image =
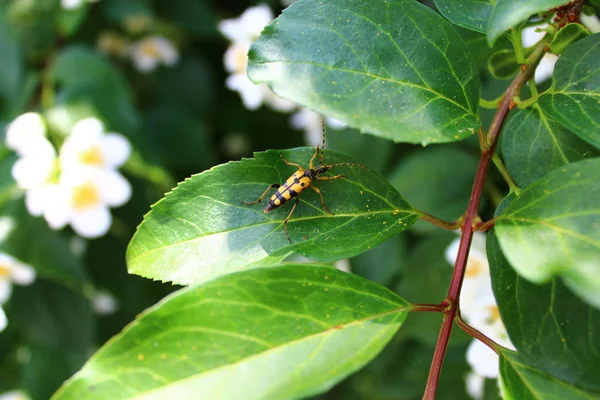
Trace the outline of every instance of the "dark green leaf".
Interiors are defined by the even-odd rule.
[[[495,52],[488,58],[488,68],[491,75],[497,79],[509,79],[518,73],[521,66],[517,63],[516,56],[513,50],[504,49]]]
[[[411,204],[418,209],[427,212],[445,220],[452,221],[459,217],[464,211],[467,205],[477,166],[477,157],[463,150],[445,146],[417,150],[404,157],[390,176],[390,182],[407,200]],[[439,229],[426,222],[420,220],[415,227],[424,230]]]
[[[321,261],[330,261],[353,256],[372,248],[386,239],[404,230],[416,221],[417,214],[384,178],[375,172],[356,167],[347,166],[333,167],[332,174],[344,173],[347,178],[316,184],[322,191],[326,203],[335,215],[328,214],[321,206],[319,196],[311,190],[301,194],[299,204],[288,225],[292,245],[287,241],[283,228],[283,221],[291,210],[292,204],[287,204],[268,213],[263,213],[264,204],[246,205],[242,201],[255,201],[270,184],[283,182],[296,170],[281,161],[279,150],[255,153],[255,159],[247,159],[214,167],[185,181],[153,207],[139,227],[128,248],[127,256],[129,272],[143,276],[183,284],[197,283],[239,270],[278,262],[293,252]],[[282,151],[288,161],[300,163],[305,166],[314,153],[313,148],[299,148]],[[348,157],[326,149],[325,158],[326,163],[353,162]]]
[[[297,264],[232,274],[200,286],[179,291],[145,313],[104,347],[54,396],[54,400],[73,399],[115,399],[135,397],[148,399],[181,398],[231,398],[256,399],[299,398],[322,392],[372,359],[392,337],[406,317],[408,304],[389,290],[357,276],[326,267]]]
[[[324,114],[332,116],[360,130],[400,142],[427,143],[455,141],[473,135],[480,125],[477,115],[480,86],[476,67],[465,45],[449,23],[430,9],[414,0],[395,0],[371,2],[306,0],[293,4],[265,29],[250,51],[248,73],[252,80],[269,84],[276,93]]]
[[[91,103],[106,121],[109,129],[113,129],[128,134],[136,131],[138,120],[138,116],[132,103],[132,94],[126,80],[119,71],[106,59],[92,50],[82,47],[68,47],[60,52],[50,70],[51,77],[61,86],[58,97],[58,102],[62,104],[68,104],[72,102],[80,102]]]
[[[597,33],[579,41],[568,47],[556,63],[551,88],[539,97],[539,103],[543,111],[552,118],[556,120],[584,140],[600,149],[600,34]]]
[[[540,370],[580,387],[593,391],[600,392],[600,354],[597,350],[597,343],[600,343],[600,312],[590,307],[570,292],[558,278],[554,278],[551,282],[543,285],[531,284],[516,274],[502,253],[495,233],[490,233],[487,240],[487,249],[494,293],[505,326],[512,342],[518,350],[523,361]]]
[[[590,400],[597,399],[597,396],[582,390],[573,385],[546,374],[524,363],[518,353],[513,352],[509,350],[502,350],[500,360],[500,368],[501,380],[504,394],[506,399],[530,400],[546,399],[550,400],[554,399],[559,400],[567,399],[572,400]]]
[[[374,248],[351,259],[351,268],[352,272],[385,286],[389,286],[392,281],[399,275],[404,266],[406,254],[406,241],[404,235],[395,235]]]
[[[494,0],[433,0],[440,13],[453,23],[465,28],[485,34],[488,20],[492,11]]]
[[[0,102],[0,109],[6,108],[7,110],[0,111],[0,116],[7,118],[12,118],[17,110],[13,110],[12,103],[18,99],[19,86],[22,78],[22,64],[21,55],[18,43],[15,36],[10,30],[6,22],[3,9],[0,6],[0,48],[2,53],[0,57]],[[12,111],[7,115],[2,115],[8,110]]]
[[[590,35],[590,33],[584,26],[579,23],[569,23],[558,31],[554,37],[549,47],[551,52],[555,54],[562,54],[565,49],[573,43]]]
[[[487,36],[489,45],[493,45],[496,41],[503,33],[529,18],[531,16],[551,9],[569,3],[570,0],[497,0],[487,25]]]
[[[586,143],[554,121],[549,119],[538,107],[519,110],[507,124],[502,134],[502,153],[507,167],[512,177],[519,186],[524,187],[541,178],[550,171],[567,164],[585,158],[599,155],[599,151]]]
[[[85,5],[75,9],[69,10],[61,9],[58,13],[56,20],[58,30],[60,35],[68,38],[76,34],[78,29],[84,21],[88,14],[89,7]]]
[[[518,198],[511,202],[497,219],[495,227],[502,250],[511,264],[521,276],[533,282],[542,283],[549,281],[553,276],[561,276],[567,286],[591,305],[600,308],[600,277],[598,265],[600,257],[600,210],[598,206],[600,198],[600,158],[594,158],[569,164],[553,171],[524,189]]]
[[[370,135],[361,134],[358,130],[352,129],[337,130],[333,129],[329,129],[327,133],[327,147],[348,155],[356,159],[360,162],[379,172],[383,172],[390,161],[394,148],[394,144],[388,140]]]
[[[201,37],[208,37],[217,36],[217,27],[218,21],[214,11],[210,7],[209,2],[201,1],[177,0],[171,0],[168,2],[160,2],[156,5],[160,7],[159,14],[164,18],[168,19],[172,23],[176,24],[194,35]]]

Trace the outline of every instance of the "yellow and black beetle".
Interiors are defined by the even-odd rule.
[[[271,188],[276,188],[277,190],[271,197],[268,203],[264,209],[265,213],[270,211],[284,204],[293,198],[297,198],[285,220],[283,224],[285,233],[288,241],[292,243],[288,233],[287,224],[295,209],[299,201],[298,195],[305,189],[310,187],[320,196],[322,207],[333,216],[333,212],[326,206],[321,190],[312,184],[314,180],[332,180],[346,177],[342,174],[333,176],[319,176],[333,167],[346,165],[351,166],[357,166],[369,170],[369,168],[363,165],[354,163],[347,163],[325,164],[324,159],[323,151],[325,143],[325,132],[323,123],[323,142],[321,148],[320,161],[318,165],[314,166],[313,163],[316,157],[319,153],[319,145],[316,146],[315,152],[309,162],[309,168],[305,170],[301,165],[287,161],[281,152],[280,155],[281,158],[287,166],[294,166],[298,168],[282,185],[276,183],[269,186],[255,202],[242,202],[243,204],[250,205],[260,203],[264,197]]]

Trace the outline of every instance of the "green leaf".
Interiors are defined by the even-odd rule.
[[[82,369],[55,394],[53,400],[76,399],[117,399],[124,398],[163,399],[168,398],[277,399],[306,397],[324,391],[371,360],[391,338],[406,318],[408,303],[387,289],[357,276],[326,267],[298,264],[232,274],[193,288],[184,289],[170,296],[142,315],[95,354]]]
[[[493,8],[494,0],[433,0],[436,6],[442,15],[455,24],[470,30],[482,33],[486,32],[487,23]]]
[[[393,154],[394,148],[394,144],[388,140],[370,135],[361,134],[358,130],[352,129],[342,129],[344,130],[329,129],[327,132],[326,147],[348,155],[356,159],[360,162],[379,172],[383,172],[388,166]],[[364,150],[369,148],[369,152]]]
[[[255,159],[247,159],[214,167],[185,181],[154,206],[139,227],[128,248],[127,257],[129,271],[143,276],[183,284],[197,283],[240,270],[279,262],[293,252],[321,261],[331,261],[356,255],[373,247],[410,226],[417,220],[417,214],[384,178],[375,172],[356,167],[346,166],[334,167],[331,174],[343,173],[348,178],[316,184],[322,191],[326,203],[335,216],[322,209],[318,195],[311,190],[300,195],[300,202],[287,227],[293,244],[289,243],[284,233],[283,222],[291,209],[292,204],[287,204],[268,213],[263,213],[263,204],[245,205],[242,201],[255,201],[270,184],[283,182],[297,169],[285,165],[280,156],[280,151],[255,152]],[[306,165],[314,153],[313,148],[298,148],[281,151],[288,161]],[[326,163],[353,162],[348,157],[327,149],[325,156]]]
[[[527,20],[531,16],[543,12],[562,5],[568,4],[571,0],[497,0],[493,10],[488,21],[487,30],[487,36],[490,46],[494,44],[499,37],[505,32],[522,22]]]
[[[546,374],[524,363],[518,353],[513,352],[509,350],[502,350],[500,360],[500,372],[503,391],[505,399],[523,400],[552,399],[587,400],[597,399],[597,396],[582,390],[573,385]]]
[[[518,350],[521,358],[530,365],[563,380],[592,391],[600,391],[600,354],[596,350],[596,343],[600,343],[600,311],[594,309],[584,303],[567,289],[558,278],[553,278],[551,282],[543,285],[537,285],[528,282],[515,273],[502,253],[496,235],[492,232],[487,239],[487,250],[494,293],[505,326],[512,342]]]
[[[480,85],[476,66],[463,42],[447,21],[427,7],[413,0],[366,1],[336,0],[330,1],[306,0],[293,4],[265,29],[249,52],[248,74],[253,81],[267,83],[276,93],[324,114],[334,117],[362,131],[397,141],[423,144],[454,141],[473,135],[480,125],[477,115]]]
[[[600,149],[600,34],[594,34],[569,46],[556,63],[551,88],[539,97],[539,105],[545,113],[566,127],[584,140]]]
[[[591,305],[600,308],[600,278],[598,261],[600,257],[600,212],[598,205],[600,158],[594,158],[573,163],[552,171],[523,190],[518,198],[512,201],[497,219],[495,227],[501,247],[509,262],[523,278],[536,283],[545,283],[555,276],[561,276],[567,286]]]
[[[2,52],[0,59],[0,101],[0,109],[7,109],[0,112],[2,116],[6,111],[10,111],[4,118],[11,118],[15,116],[9,114],[15,114],[20,110],[13,110],[12,104],[17,100],[19,93],[19,88],[22,77],[22,63],[20,49],[16,37],[10,29],[6,21],[4,10],[0,7],[0,48]]]
[[[516,55],[513,50],[505,49],[494,52],[488,59],[488,68],[491,75],[497,79],[510,79],[519,72],[520,66],[517,62]]]
[[[477,167],[477,157],[462,149],[445,146],[418,150],[405,156],[390,175],[390,182],[406,199],[412,205],[418,209],[434,215],[439,218],[450,221],[454,220],[462,215],[468,202],[470,192]],[[418,221],[415,227],[421,230],[431,231],[439,229],[424,221]]]
[[[562,54],[566,48],[575,42],[579,40],[589,36],[590,32],[582,25],[579,23],[569,23],[563,27],[555,34],[549,47],[551,52],[555,54]]]
[[[55,60],[50,70],[50,76],[60,87],[57,98],[59,103],[67,105],[72,102],[83,102],[92,104],[107,123],[109,128],[128,134],[136,131],[138,123],[138,116],[132,102],[132,93],[122,73],[106,59],[97,53],[88,48],[72,46],[61,51]]]
[[[351,271],[370,280],[378,283],[387,287],[396,279],[404,267],[406,255],[406,241],[404,235],[396,235],[388,239],[374,248],[351,259]]]
[[[508,122],[502,134],[502,153],[506,166],[514,180],[519,186],[524,187],[541,178],[550,171],[572,162],[599,155],[600,152],[557,123],[550,119],[537,107],[519,110]]]

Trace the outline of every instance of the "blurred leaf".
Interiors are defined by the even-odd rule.
[[[600,149],[600,108],[598,104],[600,97],[600,34],[596,33],[569,46],[556,63],[551,88],[539,97],[539,104],[544,112],[584,140]]]
[[[118,69],[102,56],[89,49],[82,47],[70,46],[60,52],[50,70],[51,77],[61,87],[57,99],[59,104],[68,104],[72,102],[89,102],[94,106],[107,123],[109,129],[118,131],[126,135],[132,135],[136,130],[139,122],[137,113],[132,102],[132,94],[126,80]]]
[[[46,400],[59,387],[61,383],[79,369],[88,357],[88,353],[92,346],[92,329],[93,317],[88,300],[80,294],[76,294],[63,286],[43,281],[38,279],[33,285],[26,287],[16,287],[7,310],[10,320],[10,326],[14,324],[19,331],[19,344],[28,355],[29,361],[22,365],[22,385],[34,400]]]
[[[454,141],[471,136],[480,125],[477,115],[480,88],[477,69],[468,51],[451,25],[435,12],[414,0],[390,0],[386,2],[353,2],[349,0],[337,0],[331,1],[307,0],[295,3],[266,28],[250,50],[248,72],[253,81],[267,83],[278,94],[363,131],[399,142],[419,143],[423,144]]]
[[[89,8],[86,4],[77,8],[73,9],[66,10],[61,8],[57,16],[56,21],[58,29],[60,35],[68,38],[76,34],[79,28],[86,18],[88,14]]]
[[[515,53],[513,50],[503,49],[504,50],[499,50],[490,55],[488,62],[488,68],[491,75],[497,79],[509,79],[516,75],[520,71],[520,66],[517,62]]]
[[[390,183],[416,208],[448,221],[452,221],[460,217],[466,208],[478,163],[477,157],[461,149],[445,146],[419,149],[401,159],[396,168],[390,175]],[[415,228],[429,232],[440,229],[425,221],[418,221]]]
[[[567,289],[557,277],[544,285],[531,284],[517,275],[501,252],[496,234],[490,233],[487,239],[487,250],[492,278],[492,284],[502,319],[512,342],[519,351],[520,359],[532,366],[573,384],[579,387],[600,393],[600,355],[595,348],[600,342],[600,311],[594,309],[584,303]]]
[[[359,277],[329,268],[298,264],[232,274],[196,287],[179,291],[140,316],[135,322],[101,349],[53,398],[59,399],[116,399],[137,396],[141,398],[298,398],[325,391],[338,381],[359,368],[375,356],[391,338],[405,319],[407,302],[384,288]]]
[[[125,18],[131,17],[152,16],[152,12],[145,0],[130,0],[126,1],[118,0],[104,0],[101,5],[105,15],[110,20],[121,24]]]
[[[387,287],[400,272],[403,268],[405,262],[406,252],[406,241],[404,236],[400,235],[395,235],[370,250],[351,259],[352,272]]]
[[[394,148],[394,144],[388,140],[370,135],[361,134],[357,129],[347,129],[341,130],[329,129],[327,133],[327,147],[348,155],[356,159],[360,162],[381,173],[385,170],[392,156]]]
[[[541,178],[550,171],[574,161],[589,157],[598,156],[600,152],[557,123],[550,119],[537,107],[519,110],[510,120],[502,133],[502,153],[506,166],[514,180],[519,186],[524,187]]]
[[[499,37],[505,32],[522,22],[527,20],[531,16],[543,12],[562,5],[568,4],[571,0],[530,0],[526,1],[518,0],[496,0],[493,10],[488,21],[487,30],[487,36],[490,46],[494,44]]]
[[[247,159],[214,167],[185,181],[152,208],[139,227],[128,248],[127,257],[129,271],[142,276],[182,284],[197,283],[240,270],[277,263],[293,252],[321,261],[331,261],[353,256],[372,248],[389,237],[402,231],[415,222],[417,214],[389,184],[385,179],[375,172],[349,166],[332,168],[332,173],[344,173],[347,178],[316,184],[322,191],[327,205],[335,215],[328,214],[321,206],[319,196],[311,190],[301,194],[299,204],[288,225],[292,244],[285,238],[283,223],[293,205],[288,204],[268,213],[263,213],[263,204],[245,205],[242,201],[255,201],[271,183],[282,183],[295,171],[294,167],[286,166],[281,159],[279,150],[255,153],[255,159]],[[315,152],[311,147],[281,151],[288,161],[306,164]],[[353,162],[348,157],[326,149],[325,163]]]
[[[201,37],[213,37],[217,36],[217,28],[218,20],[216,15],[207,2],[203,0],[171,0],[168,2],[159,2],[158,6],[162,6],[159,11],[161,17],[169,20],[173,23],[183,28],[191,34]]]
[[[144,119],[144,140],[150,144],[154,153],[158,155],[159,164],[168,169],[190,171],[201,171],[215,164],[215,156],[212,144],[208,137],[204,122],[191,114],[179,108],[163,103],[150,110]]]
[[[555,276],[560,276],[568,287],[590,304],[600,308],[600,276],[598,268],[600,257],[600,233],[599,184],[600,158],[594,158],[569,164],[549,173],[523,190],[518,198],[512,201],[497,218],[495,228],[501,247],[509,262],[522,277],[536,283],[545,283]]]
[[[512,399],[526,400],[549,399],[590,400],[599,398],[597,396],[582,390],[573,385],[546,374],[530,366],[523,362],[518,354],[509,350],[502,350],[500,360],[500,371],[503,390],[505,398]]]
[[[0,62],[0,111],[0,116],[11,118],[20,110],[13,109],[13,104],[19,96],[19,92],[22,75],[22,64],[21,55],[18,43],[15,36],[11,31],[6,21],[3,8],[0,7],[0,47],[1,51]]]
[[[488,59],[492,53],[502,49],[512,49],[512,45],[510,41],[506,39],[499,40],[492,48],[488,45],[485,34],[481,34],[477,32],[457,26],[452,27],[458,32],[474,59],[481,72],[480,75],[483,86],[489,80],[488,71]],[[485,86],[481,87],[483,91]],[[482,108],[478,111],[481,112]]]
[[[487,22],[491,14],[494,2],[493,0],[433,0],[441,14],[453,23],[467,29],[482,33],[486,32]]]
[[[586,37],[590,35],[590,32],[584,26],[579,23],[569,23],[563,27],[555,34],[549,47],[551,52],[555,54],[562,54],[566,48],[575,42]]]

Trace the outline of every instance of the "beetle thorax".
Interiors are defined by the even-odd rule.
[[[327,165],[321,164],[305,171],[305,175],[312,180],[314,180],[321,174],[325,172],[331,168]]]

